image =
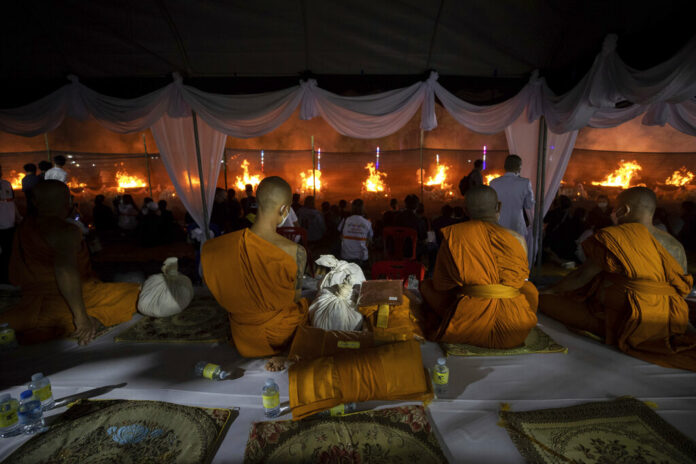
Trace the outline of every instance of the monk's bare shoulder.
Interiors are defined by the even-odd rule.
[[[654,237],[675,259],[678,262],[685,272],[687,272],[687,260],[685,250],[682,244],[675,238],[668,233],[654,227],[651,232]]]

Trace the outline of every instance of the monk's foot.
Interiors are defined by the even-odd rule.
[[[287,358],[282,356],[274,356],[268,360],[265,366],[265,369],[272,372],[276,372],[281,371],[285,369],[286,365]]]

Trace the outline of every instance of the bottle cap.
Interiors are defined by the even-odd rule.
[[[25,399],[30,398],[34,395],[33,394],[31,390],[24,390],[20,395],[20,399]]]
[[[0,403],[3,403],[8,401],[12,398],[11,397],[9,393],[5,393],[0,395]]]
[[[41,373],[36,373],[32,375],[31,380],[34,381],[38,381],[44,378],[44,375]]]
[[[265,383],[265,386],[273,386],[275,383],[274,379],[272,378],[268,378]]]
[[[230,376],[230,373],[226,371],[222,370],[221,370],[219,374],[220,379],[223,380]]]
[[[440,358],[438,358],[437,363],[439,365],[445,365],[446,363],[446,358],[442,357]]]

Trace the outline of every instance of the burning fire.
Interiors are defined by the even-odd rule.
[[[592,185],[611,187],[619,187],[626,189],[630,187],[631,181],[638,171],[642,170],[642,168],[635,160],[628,162],[622,162],[618,169],[611,173],[601,182],[591,182]]]
[[[485,175],[484,178],[484,184],[486,185],[490,185],[490,183],[492,180],[501,176],[501,174],[496,172],[493,172],[493,173]]]
[[[144,188],[148,186],[145,181],[136,176],[132,176],[128,174],[125,170],[121,171],[117,171],[116,175],[116,179],[118,183],[118,190],[121,194],[125,189],[138,188]]]
[[[23,173],[18,173],[14,170],[13,169],[10,173],[9,178],[7,179],[11,184],[13,190],[21,190],[22,188],[22,180],[25,176],[25,174]]]
[[[364,167],[369,171],[369,175],[363,183],[363,187],[366,192],[384,192],[386,188],[384,180],[388,175],[384,172],[380,171],[376,171],[375,164],[370,162]]]
[[[665,181],[666,184],[669,185],[681,187],[691,183],[694,179],[695,175],[691,172],[687,170],[685,166],[684,166],[677,170],[669,177]]]
[[[80,183],[74,176],[67,184],[70,189],[83,189],[88,186],[87,185],[86,183]]]
[[[425,186],[440,186],[440,189],[445,190],[449,189],[452,185],[446,184],[447,176],[447,171],[451,168],[444,164],[439,164],[437,167],[436,173],[434,177],[429,176],[424,183]],[[420,170],[418,170],[418,181],[420,184]]]
[[[244,172],[242,177],[236,175],[236,186],[239,191],[244,191],[247,184],[251,184],[255,190],[261,180],[260,175],[249,175],[249,163],[246,159],[242,162],[241,166]],[[318,180],[319,175],[316,179]]]
[[[316,187],[316,192],[320,192],[322,184],[321,177],[321,171],[315,170],[316,179],[314,179],[313,172],[312,170],[308,170],[306,174],[303,172],[300,173],[301,181],[301,191],[304,193],[313,192]]]

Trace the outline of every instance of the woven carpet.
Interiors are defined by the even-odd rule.
[[[547,334],[538,327],[534,327],[529,334],[522,346],[508,349],[486,348],[465,344],[457,344],[441,343],[441,347],[447,356],[507,356],[538,353],[567,353],[567,348],[557,343]]]
[[[115,337],[116,342],[182,343],[206,343],[225,342],[230,339],[230,334],[228,314],[211,296],[196,296],[187,309],[176,315],[163,318],[145,317]]]
[[[696,462],[696,444],[663,420],[649,407],[634,398],[623,397],[613,401],[589,403],[571,407],[523,412],[500,411],[501,423],[526,461],[538,463],[629,464],[629,463],[684,464]]]
[[[362,463],[410,463],[414,464],[447,463],[446,459],[432,430],[423,406],[407,406],[353,414],[340,417],[315,418],[296,421],[257,422],[252,425],[245,453],[245,463]]]
[[[47,432],[34,436],[6,459],[6,463],[18,463],[82,464],[90,462],[111,463],[168,463],[195,464],[211,462],[228,427],[237,418],[238,412],[233,410],[200,408],[153,401],[108,400],[98,401],[82,400],[67,410]]]

